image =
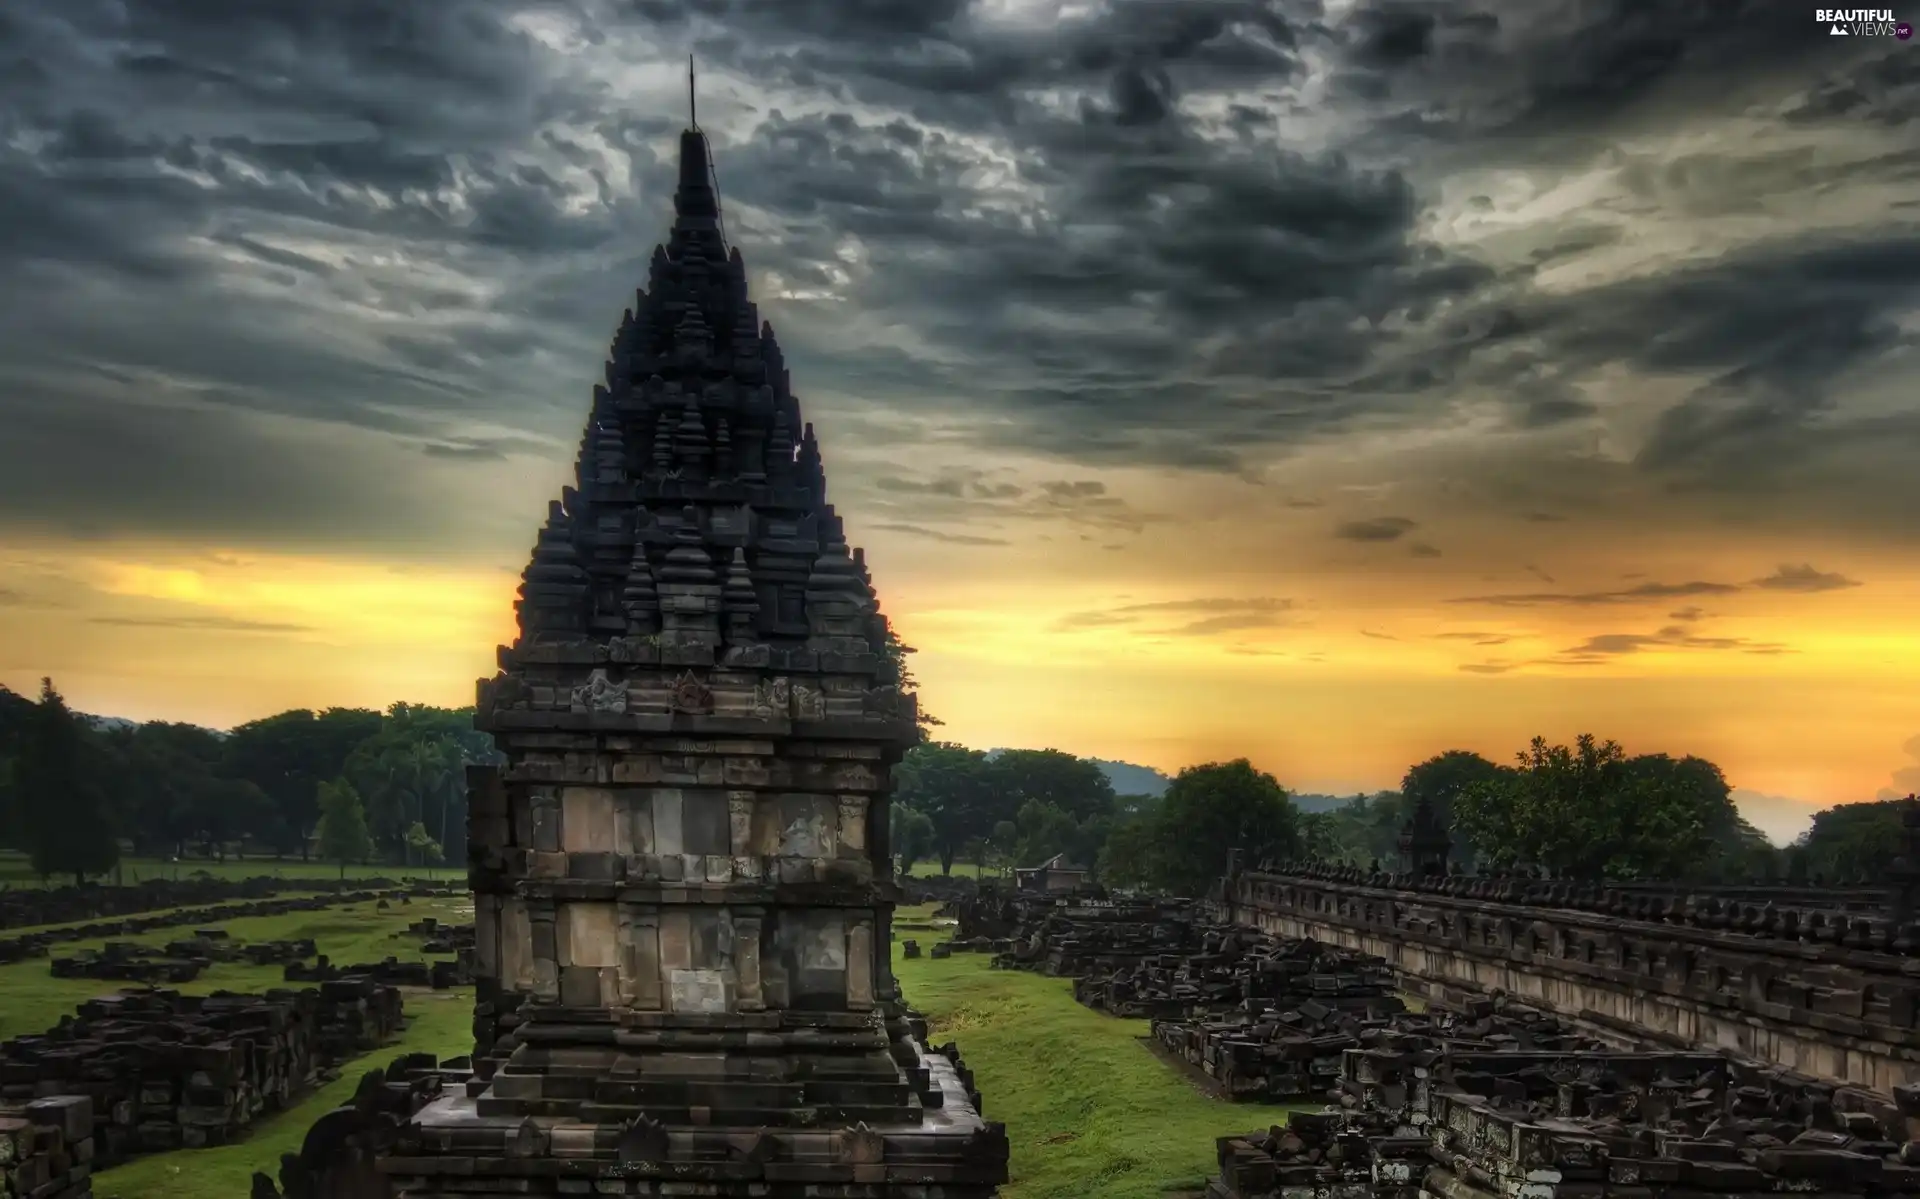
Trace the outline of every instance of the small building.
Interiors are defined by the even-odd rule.
[[[1087,868],[1069,864],[1064,853],[1056,855],[1038,866],[1013,870],[1018,890],[1051,893],[1071,892],[1087,884],[1089,872]]]

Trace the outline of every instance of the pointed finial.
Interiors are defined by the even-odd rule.
[[[695,65],[694,56],[690,53],[688,61],[689,124],[692,129],[698,130],[695,84]]]

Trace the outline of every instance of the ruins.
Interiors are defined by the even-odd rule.
[[[826,493],[820,448],[792,393],[777,340],[750,300],[742,255],[727,246],[703,133],[682,134],[673,228],[614,341],[604,386],[596,386],[573,485],[550,507],[521,587],[519,640],[499,652],[499,674],[479,685],[477,725],[492,734],[506,765],[469,768],[471,881],[475,897],[476,1050],[470,1076],[449,1079],[382,1144],[377,1170],[395,1196],[589,1194],[805,1197],[990,1196],[1007,1176],[1005,1131],[984,1120],[956,1052],[930,1050],[890,975],[890,917],[896,897],[886,820],[890,768],[918,737],[916,701],[904,692],[862,553],[851,549]],[[364,1170],[347,1182],[311,1194],[374,1195]]]

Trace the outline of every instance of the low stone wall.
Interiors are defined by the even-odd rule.
[[[1885,1094],[1920,1077],[1920,979],[1909,971],[1913,941],[1908,930],[1863,917],[1583,891],[1563,884],[1517,884],[1507,881],[1424,883],[1355,871],[1251,872],[1232,874],[1221,891],[1221,913],[1229,920],[1282,937],[1311,938],[1382,957],[1404,977],[1438,993],[1507,993],[1598,1028],[1730,1053]]]
[[[275,1111],[336,1073],[338,1065],[391,1039],[400,1029],[404,1011],[399,990],[364,979],[348,979],[301,992],[275,991],[262,995],[185,996],[169,991],[139,992],[91,1000],[49,1033],[0,1042],[0,1102],[25,1103],[50,1095],[83,1095],[91,1102],[95,1156],[102,1168],[137,1154],[226,1143],[264,1113]]]
[[[92,1194],[91,1176],[94,1168],[93,1112],[91,1099],[83,1095],[53,1095],[22,1105],[0,1105],[0,1199],[88,1199]]]

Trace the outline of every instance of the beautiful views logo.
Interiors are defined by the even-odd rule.
[[[1860,36],[1893,37],[1904,42],[1912,37],[1913,27],[1909,22],[1896,20],[1892,9],[1816,9],[1816,23],[1829,26],[1829,36]]]

